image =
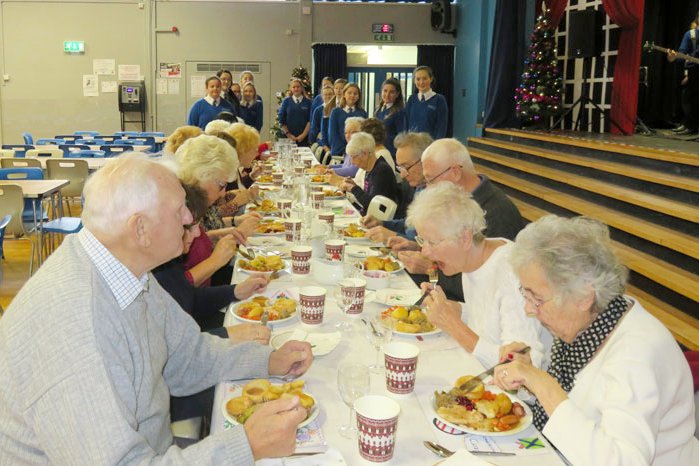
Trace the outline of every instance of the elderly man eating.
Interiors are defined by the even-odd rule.
[[[313,361],[308,343],[290,342],[276,351],[256,343],[230,344],[227,340],[201,333],[196,323],[160,286],[148,271],[182,252],[183,227],[193,221],[185,202],[185,194],[176,176],[163,166],[138,155],[115,158],[88,180],[84,192],[83,231],[69,236],[16,296],[0,323],[0,371],[4,377],[0,389],[0,450],[5,464],[251,464],[258,458],[289,455],[294,451],[296,426],[307,416],[296,398],[267,403],[253,414],[245,425],[221,432],[183,450],[174,445],[170,426],[169,397],[196,393],[223,380],[286,374],[296,376],[305,372]]]

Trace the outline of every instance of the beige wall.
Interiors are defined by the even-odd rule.
[[[273,93],[285,87],[291,70],[300,64],[311,70],[313,42],[374,43],[370,25],[374,22],[392,22],[396,27],[395,44],[454,43],[451,36],[433,32],[429,25],[429,5],[328,3],[297,2],[211,1],[155,1],[101,0],[64,2],[0,0],[0,75],[10,74],[9,82],[0,80],[0,140],[4,143],[20,143],[22,131],[30,131],[36,137],[45,137],[78,129],[92,129],[105,132],[118,131],[120,124],[116,94],[102,94],[98,97],[82,97],[82,75],[92,73],[92,60],[98,58],[114,58],[118,64],[139,64],[146,83],[148,96],[148,128],[167,132],[184,123],[188,109],[186,75],[182,77],[179,95],[155,95],[155,80],[159,62],[181,62],[184,70],[188,62],[247,61],[269,63],[269,95],[263,95],[267,108],[265,128],[277,106]],[[87,47],[84,55],[72,56],[62,53],[63,40],[83,40]],[[180,34],[154,32],[177,25]]]

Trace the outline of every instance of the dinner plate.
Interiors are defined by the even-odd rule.
[[[221,406],[224,417],[227,421],[234,425],[240,425],[235,418],[229,414],[226,408],[227,403],[233,398],[241,396],[243,387],[239,385],[236,385],[237,389],[230,392],[230,395],[225,398]],[[309,424],[316,419],[318,415],[320,410],[316,399],[310,394],[304,391],[304,392],[314,400],[314,404],[307,418],[297,426],[299,428],[303,427]]]
[[[261,271],[255,270],[245,269],[239,266],[238,265],[238,270],[247,274],[257,274],[270,275],[274,273],[276,271]],[[283,266],[280,270],[285,270],[289,268],[290,264],[288,260],[286,260],[282,259],[283,265]],[[268,235],[266,236],[270,236],[272,235]]]
[[[364,258],[375,256],[380,256],[380,251],[372,250],[369,246],[359,245],[348,245],[345,250],[347,254],[353,257]]]
[[[267,236],[262,235],[258,236],[249,237],[247,241],[249,245],[254,246],[266,247],[269,246],[277,246],[282,245],[286,243],[284,239],[278,236]]]
[[[278,236],[285,235],[285,231],[277,232],[263,233],[256,231],[253,234],[253,236]],[[282,226],[283,228],[283,223],[279,222]]]
[[[342,339],[341,332],[333,332],[329,333],[307,333],[302,341],[308,341],[312,346],[311,350],[314,357],[319,357],[328,354],[334,350]],[[299,330],[289,330],[272,336],[270,340],[270,345],[276,350],[289,340],[296,338],[294,335]]]
[[[417,301],[421,296],[420,290],[415,289],[411,290],[395,289],[386,288],[384,289],[377,290],[377,302],[390,306],[399,305],[406,306],[411,305]]]
[[[298,306],[298,299],[283,290],[276,293],[272,296],[256,295],[247,300],[236,303],[232,305],[232,313],[235,318],[243,322],[260,324],[260,320],[250,319],[245,318],[238,315],[237,310],[242,304],[247,303],[260,296],[264,296],[271,300],[275,300],[280,297],[285,297],[293,299],[297,302],[296,311],[286,318],[277,320],[269,320],[267,325],[274,325],[290,321],[296,317],[299,311]]]
[[[514,435],[528,428],[533,423],[533,415],[529,406],[517,397],[502,390],[495,386],[486,386],[485,389],[495,394],[504,393],[514,402],[518,402],[525,410],[525,415],[520,421],[519,425],[513,429],[501,432],[485,432],[472,429],[466,426],[451,423],[440,416],[437,412],[434,393],[431,396],[430,402],[435,416],[440,419],[440,421],[453,428],[459,431],[475,435],[494,437],[502,437]],[[451,390],[451,388],[444,390],[445,391]]]
[[[442,333],[442,329],[436,328],[434,330],[427,332],[418,332],[414,333],[404,332],[393,329],[392,330],[393,335],[406,336],[406,337],[427,336],[434,335]],[[401,305],[399,306],[403,306],[405,305]],[[385,309],[384,311],[381,312],[385,312]]]
[[[345,199],[345,196],[343,195],[339,196],[324,196],[324,200],[328,200],[328,201]]]
[[[400,261],[394,260],[392,261],[395,262],[399,265],[399,268],[395,270],[391,271],[384,271],[390,274],[396,274],[404,270],[404,266]],[[383,271],[385,270],[381,270],[379,271]],[[367,270],[369,269],[364,269]]]

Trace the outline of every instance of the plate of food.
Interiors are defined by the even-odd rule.
[[[335,200],[344,199],[345,197],[345,192],[344,194],[341,190],[335,189],[324,189],[323,191],[325,200]]]
[[[312,175],[310,178],[310,184],[313,185],[319,185],[328,184],[326,175],[316,174],[317,175]]]
[[[437,328],[435,325],[428,321],[426,315],[423,310],[416,308],[410,309],[410,306],[395,305],[388,308],[382,312],[381,317],[383,324],[393,329],[394,334],[409,336],[424,336],[437,334],[441,333],[441,329]]]
[[[274,180],[272,175],[261,175],[254,181],[259,184],[273,184]]]
[[[364,258],[371,257],[375,257],[380,255],[379,251],[372,249],[368,246],[360,245],[349,245],[345,248],[345,252],[349,255],[353,257]]]
[[[228,395],[222,404],[222,412],[226,420],[235,425],[244,424],[251,415],[265,402],[287,397],[299,396],[300,403],[308,412],[306,419],[299,424],[299,428],[307,425],[319,415],[319,408],[314,397],[304,391],[305,382],[301,380],[295,380],[289,383],[276,384],[264,379],[255,379],[241,386],[237,385]]]
[[[277,271],[287,268],[289,265],[287,261],[285,261],[278,255],[261,256],[257,255],[253,260],[242,259],[238,261],[238,268],[242,271],[248,273],[254,273],[271,274]]]
[[[310,167],[306,167],[304,171],[306,174],[315,175],[320,175],[324,174],[326,170],[326,166],[321,164],[320,164],[315,165]]]
[[[295,317],[296,313],[297,303],[291,296],[285,293],[278,293],[271,297],[259,295],[237,304],[233,308],[233,313],[236,318],[242,321],[252,323],[259,323],[264,312],[268,311],[268,323],[279,323],[287,321]]]
[[[367,231],[356,223],[351,223],[346,226],[340,229],[339,231],[343,238],[344,239],[351,242],[354,241],[366,241],[366,233]]]
[[[277,215],[280,213],[279,209],[274,201],[269,199],[263,199],[259,205],[252,205],[248,206],[246,210],[263,214],[268,215]]]
[[[521,432],[532,424],[533,416],[530,408],[515,396],[503,391],[497,387],[480,384],[473,390],[469,392],[463,392],[458,387],[473,377],[468,375],[458,378],[454,387],[444,391],[435,391],[432,400],[432,406],[437,416],[446,424],[453,428],[467,433],[484,436],[509,436]]]
[[[255,235],[283,235],[285,232],[284,222],[280,220],[276,219],[262,219],[255,228]]]
[[[364,269],[369,271],[374,270],[380,270],[385,271],[391,273],[397,273],[401,271],[404,267],[399,261],[395,260],[389,256],[379,257],[370,256],[363,263]]]

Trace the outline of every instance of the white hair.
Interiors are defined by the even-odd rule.
[[[373,155],[375,152],[376,143],[372,135],[364,132],[357,132],[352,135],[346,147],[346,153],[352,157],[365,152]]]
[[[226,132],[231,125],[228,121],[220,119],[216,119],[209,122],[205,127],[204,133],[208,135],[214,135],[218,132]]]
[[[349,117],[345,120],[344,129],[346,131],[350,128],[354,126],[354,127],[358,132],[361,128],[361,124],[364,122],[365,118],[361,117]]]
[[[455,184],[446,182],[441,182],[430,186],[416,196],[408,209],[406,224],[415,227],[424,226],[429,224],[434,225],[442,232],[444,238],[451,237],[457,237],[465,231],[472,233],[474,243],[480,243],[484,238],[483,232],[486,228],[485,213],[477,202],[473,200],[471,194]]]
[[[589,285],[595,292],[594,313],[604,309],[612,299],[624,292],[628,271],[614,254],[611,248],[611,240],[607,226],[596,220],[584,217],[565,218],[552,215],[548,215],[528,225],[517,235],[516,242],[510,257],[510,261],[514,269],[519,272],[525,265],[534,264],[540,266],[559,303],[566,297],[583,297]]]
[[[134,152],[110,160],[99,170],[89,177],[84,187],[83,194],[84,198],[81,218],[84,225],[93,232],[101,232],[105,234],[119,232],[121,227],[125,227],[127,220],[137,212],[155,212],[158,208],[158,194],[159,188],[155,172],[167,173],[170,177],[175,175],[157,162],[151,159],[145,154]]]
[[[199,186],[203,183],[214,181],[223,173],[226,181],[237,180],[239,163],[236,151],[228,142],[215,136],[201,135],[185,141],[175,154],[175,159],[178,165],[177,176],[186,184]]]
[[[424,151],[433,143],[433,139],[429,133],[423,132],[401,132],[395,137],[393,142],[396,149],[407,148],[411,150],[413,154],[413,159],[420,159]]]
[[[470,171],[474,171],[473,163],[467,148],[455,138],[443,138],[435,141],[426,148],[422,154],[421,159],[423,163],[427,161],[432,160],[440,166],[445,168],[450,166],[459,165],[465,170]]]

